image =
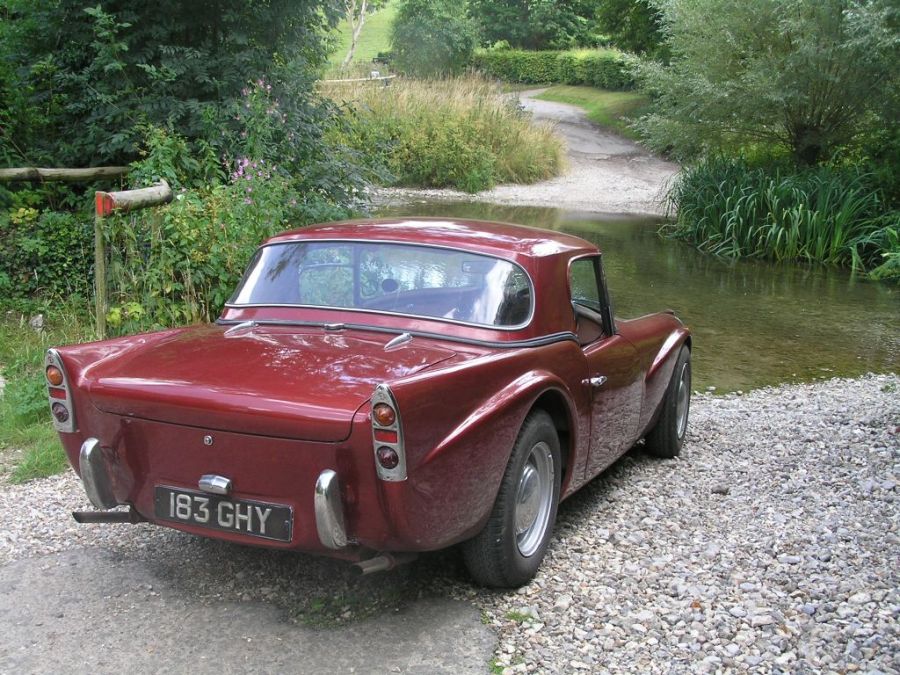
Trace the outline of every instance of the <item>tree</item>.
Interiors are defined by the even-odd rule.
[[[400,70],[408,74],[421,77],[432,77],[460,72],[468,62],[476,44],[475,27],[465,12],[465,5],[457,0],[403,0],[400,5],[391,30],[391,40],[395,63]]]
[[[352,61],[353,57],[367,14],[367,13],[376,11],[384,6],[387,0],[344,0],[344,5],[345,17],[348,22],[351,33],[351,41],[350,46],[341,66],[343,68],[347,68]]]
[[[885,110],[898,87],[900,68],[900,37],[897,6],[893,0],[749,0],[741,4],[727,0],[654,0],[671,54],[671,64],[644,63],[639,72],[645,87],[655,98],[655,109],[638,126],[653,147],[670,149],[681,158],[760,142],[786,146],[798,164],[811,165],[825,160],[865,130],[867,117]],[[897,120],[883,122],[896,126]]]
[[[657,11],[648,0],[603,0],[597,5],[596,16],[598,26],[611,40],[614,45],[620,49],[641,54],[657,55],[662,39]]]
[[[504,41],[513,47],[533,50],[548,49],[564,49],[583,43],[586,39],[595,11],[596,0],[468,0],[468,13],[478,25],[481,42],[488,46]]]
[[[5,146],[16,148],[22,162],[80,165],[128,161],[136,156],[142,123],[169,126],[192,141],[203,139],[209,144],[220,146],[224,130],[235,128],[235,110],[249,81],[266,80],[286,106],[301,107],[311,114],[316,105],[312,93],[313,69],[324,60],[323,35],[340,15],[336,4],[319,0],[268,0],[259,3],[242,0],[158,0],[152,3],[111,0],[0,0],[0,15],[8,26],[0,32],[0,60],[8,62],[13,81],[0,85],[26,94],[33,113],[26,123],[14,126]]]

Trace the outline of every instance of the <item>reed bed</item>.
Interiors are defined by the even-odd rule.
[[[752,168],[743,160],[711,159],[682,171],[668,194],[668,211],[676,219],[664,228],[674,237],[689,241],[705,251],[729,257],[755,257],[779,260],[804,261],[851,267],[859,271],[879,268],[891,254],[891,235],[895,242],[900,213],[887,207],[880,191],[870,185],[867,176],[856,171],[824,167],[792,172],[776,169]]]
[[[359,152],[385,184],[421,187],[451,187],[474,193],[504,182],[531,183],[558,175],[564,167],[565,149],[563,141],[548,124],[534,124],[528,114],[519,109],[516,99],[492,83],[475,76],[435,80],[397,79],[388,87],[367,83],[346,84],[322,83],[321,92],[350,111],[345,127],[337,132],[338,140]]]

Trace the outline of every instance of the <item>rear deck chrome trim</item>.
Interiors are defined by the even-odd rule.
[[[334,470],[326,469],[320,473],[315,485],[314,507],[317,531],[319,539],[323,546],[330,549],[338,549],[346,547],[348,542],[345,526],[343,508],[340,496],[340,487],[337,474]]]

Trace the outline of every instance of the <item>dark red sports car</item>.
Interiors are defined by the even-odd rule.
[[[75,513],[80,522],[151,522],[230,541],[324,554],[355,561],[361,571],[385,569],[413,553],[461,544],[469,570],[478,583],[513,587],[532,579],[548,546],[559,504],[644,437],[648,451],[667,458],[679,454],[685,434],[690,400],[690,334],[668,311],[628,321],[614,318],[597,247],[575,236],[514,225],[473,221],[412,218],[323,224],[275,236],[257,250],[241,283],[215,325],[195,326],[48,350],[46,368],[52,416],[70,460],[97,511]]]

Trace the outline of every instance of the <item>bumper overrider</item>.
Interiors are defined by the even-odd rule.
[[[79,471],[85,491],[92,505],[101,511],[73,512],[73,516],[78,523],[136,523],[146,520],[131,507],[126,511],[112,511],[108,510],[121,505],[114,495],[110,468],[99,440],[92,437],[84,441],[79,452]],[[340,496],[340,485],[337,473],[333,470],[327,469],[321,472],[316,481],[313,506],[318,537],[324,547],[333,550],[339,550],[348,546],[349,542],[346,531],[343,506]],[[199,489],[210,494],[222,494],[230,489],[230,481],[222,476],[203,475],[198,482]]]

